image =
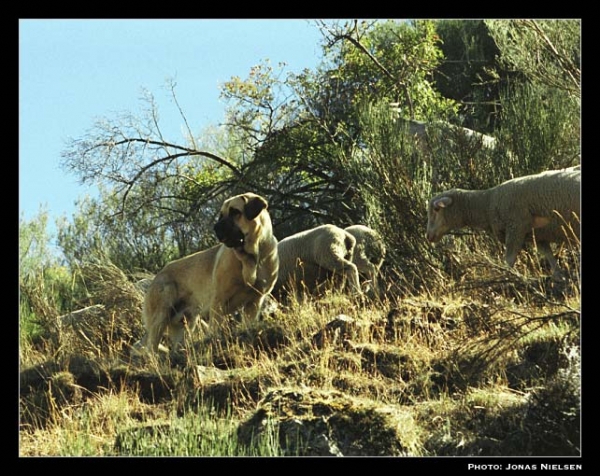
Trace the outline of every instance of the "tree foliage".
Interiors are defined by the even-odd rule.
[[[19,258],[20,274],[22,277],[34,273],[37,268],[44,267],[56,264],[57,260],[49,248],[50,236],[47,229],[48,223],[48,211],[42,208],[36,217],[31,220],[25,220],[22,216],[19,221]]]
[[[337,224],[366,223],[383,230],[395,265],[414,275],[405,279],[415,286],[424,280],[423,270],[415,270],[418,259],[428,259],[435,268],[433,252],[424,243],[425,204],[430,194],[445,186],[484,187],[514,176],[568,164],[577,158],[579,145],[578,104],[571,99],[578,96],[578,23],[557,21],[316,21],[323,35],[323,60],[316,69],[287,74],[283,63],[273,67],[267,59],[251,69],[246,78],[233,77],[222,86],[221,95],[227,105],[224,124],[209,135],[194,136],[176,99],[174,84],[171,91],[188,131],[183,144],[163,136],[154,99],[147,93],[142,112],[98,121],[83,138],[71,141],[64,152],[64,166],[83,180],[105,186],[99,200],[81,204],[81,214],[60,236],[73,261],[85,259],[94,248],[102,248],[126,270],[141,268],[155,270],[170,259],[214,244],[211,227],[220,203],[226,196],[251,190],[268,198],[277,238],[323,223]],[[498,147],[485,149],[478,141],[466,141],[458,129],[429,127],[425,138],[415,138],[401,124],[414,119],[430,124],[464,124],[496,137]]]
[[[436,28],[441,40],[441,48],[444,58],[435,72],[435,87],[444,96],[453,99],[459,103],[458,118],[463,126],[486,133],[493,133],[500,109],[500,90],[512,74],[499,66],[496,59],[500,52],[495,42],[489,33],[487,26],[483,20],[441,20],[436,22]]]
[[[455,107],[453,101],[442,96],[433,86],[433,75],[443,58],[439,37],[433,21],[423,20],[411,22],[389,20],[371,23],[354,21],[331,26],[321,21],[321,28],[327,40],[327,49],[334,57],[334,61],[337,66],[336,75],[352,88],[351,103],[358,104],[366,101],[385,100],[395,103],[404,111],[403,115],[412,119],[429,119],[446,115]]]
[[[523,19],[521,20],[486,20],[486,24],[501,52],[500,60],[502,64],[522,73],[533,82],[542,84],[554,89],[564,91],[577,100],[581,99],[581,20],[539,20]]]
[[[431,75],[440,59],[439,42],[431,22],[390,22],[317,22],[324,35],[325,60],[317,71],[304,71],[296,75],[289,75],[282,83],[281,76],[264,66],[251,71],[249,77],[243,81],[237,78],[225,85],[224,95],[230,102],[227,124],[233,135],[245,137],[245,144],[254,144],[253,161],[244,177],[259,190],[274,198],[271,209],[276,221],[276,231],[280,237],[319,223],[329,222],[341,225],[365,220],[366,210],[357,177],[349,172],[353,157],[364,147],[359,112],[364,103],[379,101],[396,104],[413,117],[423,118],[451,114],[455,103],[444,98],[432,88]],[[281,97],[288,98],[284,104],[279,101]],[[262,101],[255,95],[261,91]]]

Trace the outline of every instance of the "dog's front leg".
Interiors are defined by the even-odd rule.
[[[260,318],[260,313],[265,296],[261,294],[261,296],[257,298],[252,300],[245,305],[242,310],[243,319],[247,322],[257,320]]]
[[[235,255],[242,263],[242,274],[245,284],[251,287],[255,285],[257,278],[257,265],[258,261],[256,256],[248,253],[243,250],[234,249]]]

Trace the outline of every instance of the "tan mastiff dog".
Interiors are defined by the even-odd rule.
[[[161,338],[167,330],[171,343],[171,350],[178,350],[182,343],[185,329],[193,330],[199,318],[210,321],[240,311],[243,318],[257,318],[266,295],[270,293],[277,279],[279,263],[277,241],[273,235],[267,200],[250,192],[227,199],[222,206],[219,219],[213,228],[221,244],[208,249],[168,263],[155,277],[146,294],[143,310],[143,317],[146,333],[140,344],[153,352],[157,352]]]

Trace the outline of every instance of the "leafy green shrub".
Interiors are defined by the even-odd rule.
[[[540,85],[516,82],[503,90],[501,117],[501,126],[496,133],[499,140],[511,151],[513,158],[505,167],[506,179],[547,170],[562,168],[580,163],[580,110],[577,102],[563,92]]]

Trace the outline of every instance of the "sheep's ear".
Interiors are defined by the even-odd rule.
[[[261,197],[253,197],[245,204],[244,211],[245,216],[249,220],[254,220],[262,211],[268,207],[266,200]]]
[[[452,204],[452,200],[451,197],[445,196],[434,201],[433,205],[434,209],[438,210],[438,209],[442,208],[446,208]]]

